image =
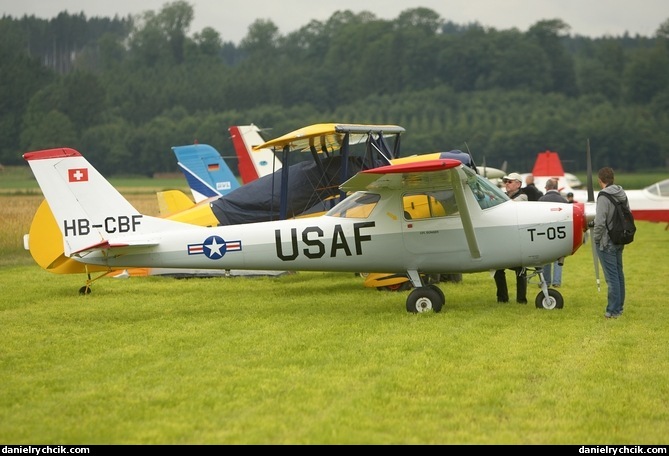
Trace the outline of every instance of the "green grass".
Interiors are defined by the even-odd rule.
[[[0,442],[20,444],[669,444],[669,308],[663,283],[669,275],[669,234],[663,225],[640,222],[636,241],[624,250],[628,289],[625,316],[615,320],[605,320],[606,284],[597,292],[589,244],[566,260],[563,277],[564,310],[538,310],[532,305],[496,304],[494,282],[489,273],[466,274],[462,283],[441,283],[447,302],[441,314],[408,314],[405,310],[405,294],[363,288],[361,279],[352,274],[303,272],[276,278],[218,278],[181,280],[162,278],[101,279],[88,297],[76,294],[85,277],[53,275],[21,260],[0,269],[2,342],[0,349]],[[539,289],[530,283],[527,296],[531,299]]]

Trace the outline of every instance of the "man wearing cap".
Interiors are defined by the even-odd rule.
[[[511,173],[508,175],[504,176],[502,180],[505,186],[507,195],[514,201],[528,201],[527,195],[521,192],[522,178],[518,173]],[[527,288],[526,275],[524,268],[518,267],[516,268],[509,268],[515,271],[517,292],[516,300],[518,303],[527,304],[526,292]],[[505,271],[503,268],[495,272],[494,277],[497,289],[497,302],[503,303],[507,303],[509,300]]]
[[[556,288],[561,287],[562,269],[564,257],[556,259],[553,264],[549,263],[543,266],[543,273],[547,286],[552,286]],[[537,201],[543,201],[563,203],[568,203],[569,201],[560,194],[558,190],[558,180],[555,178],[551,178],[546,181],[545,187],[546,193]]]
[[[511,173],[508,175],[504,176],[502,180],[505,186],[505,190],[508,196],[512,199],[519,201],[530,201],[526,194],[521,191],[522,181],[522,177],[517,173]]]
[[[574,198],[574,194],[572,192],[568,192],[567,194],[567,198],[566,198],[568,203],[575,203]]]

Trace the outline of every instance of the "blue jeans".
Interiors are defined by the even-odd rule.
[[[622,257],[624,246],[610,244],[601,249],[598,243],[596,249],[605,277],[607,284],[608,292],[608,303],[606,308],[606,312],[612,315],[620,315],[623,311],[625,299],[625,282]]]
[[[558,261],[553,262],[543,266],[544,279],[548,285],[561,286],[562,270],[562,266],[559,265]]]

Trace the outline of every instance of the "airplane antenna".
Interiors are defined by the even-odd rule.
[[[474,160],[470,150],[466,141],[465,140],[464,144],[471,161],[471,163],[476,174],[480,174]]]

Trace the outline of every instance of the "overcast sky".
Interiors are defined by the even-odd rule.
[[[461,25],[477,22],[483,26],[504,30],[515,27],[523,32],[538,21],[545,19],[561,19],[571,27],[571,34],[594,37],[611,36],[620,36],[627,32],[631,35],[653,36],[661,23],[669,18],[669,0],[336,0],[186,0],[194,9],[194,19],[189,32],[190,36],[208,26],[218,31],[224,41],[231,41],[237,44],[247,33],[249,25],[257,19],[269,19],[277,25],[281,34],[285,35],[296,30],[314,20],[325,21],[336,11],[350,10],[356,13],[366,10],[383,19],[394,19],[404,10],[417,7],[427,7],[438,13],[442,19]],[[150,10],[157,12],[172,1],[164,0],[0,0],[0,14],[19,18],[26,14],[45,19],[55,18],[62,10],[74,15],[82,12],[89,18],[97,16],[113,18],[117,14],[122,17],[134,15]]]

